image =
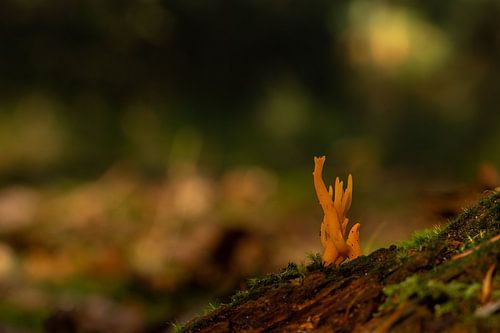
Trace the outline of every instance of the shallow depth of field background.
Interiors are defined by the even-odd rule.
[[[312,187],[313,155],[327,155],[325,178],[354,176],[354,190],[351,220],[362,223],[361,238],[365,253],[407,238],[415,230],[445,222],[484,192],[499,185],[500,149],[500,3],[496,1],[374,1],[354,0],[350,2],[273,0],[234,1],[54,1],[2,0],[0,8],[0,331],[38,332],[44,319],[60,315],[82,332],[168,332],[170,322],[182,322],[200,313],[209,301],[222,302],[249,277],[277,271],[290,261],[307,262],[306,254],[320,252],[319,229],[322,215]]]

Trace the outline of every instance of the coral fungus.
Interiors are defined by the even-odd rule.
[[[333,264],[338,265],[343,262],[346,258],[353,259],[361,255],[361,249],[359,241],[359,232],[360,224],[356,223],[350,230],[346,241],[346,228],[349,222],[347,214],[352,202],[352,176],[349,175],[346,189],[343,188],[343,184],[337,176],[335,183],[335,189],[331,186],[327,189],[322,177],[323,166],[326,158],[322,157],[314,157],[314,161],[315,165],[313,173],[314,185],[317,196],[324,213],[324,217],[321,226],[320,238],[324,248],[323,261],[325,265],[329,265]]]

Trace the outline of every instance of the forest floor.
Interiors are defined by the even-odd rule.
[[[422,231],[400,245],[383,248],[336,267],[323,267],[319,256],[312,256],[310,265],[290,264],[279,273],[248,281],[246,289],[237,292],[227,304],[213,306],[210,312],[183,325],[174,325],[174,331],[191,332],[432,332],[498,332],[500,328],[500,277],[495,273],[500,256],[500,192],[492,191],[473,207],[464,210],[462,214],[446,225]]]

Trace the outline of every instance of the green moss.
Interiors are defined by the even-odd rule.
[[[231,300],[229,304],[230,308],[231,307],[238,305],[242,303],[250,298],[251,292],[248,290],[238,290],[232,297],[231,295]]]
[[[223,304],[219,302],[215,301],[216,302],[209,302],[201,314],[198,315],[198,317],[203,317],[211,315],[213,312],[220,308]],[[172,324],[171,322],[171,331],[177,333],[183,332],[187,326],[188,325],[187,321],[186,323],[173,322]],[[233,297],[236,303],[238,297],[242,297],[243,299],[243,295],[237,293],[237,294],[233,295]]]
[[[472,248],[497,234],[500,227],[500,206],[498,202],[500,199],[500,193],[497,191],[491,191],[489,195],[482,199],[478,205],[464,209],[463,213],[450,223],[443,228],[442,226],[435,226],[431,228],[415,232],[409,240],[399,244],[397,256],[400,262],[408,258],[410,250],[420,251],[442,241],[446,244],[446,239],[454,239],[462,242],[462,246],[454,252],[460,253],[468,249]]]
[[[486,234],[486,230],[480,230],[478,231],[480,232],[475,235],[467,235],[467,241],[459,248],[458,253],[461,253],[469,249],[474,247],[480,243],[484,240]]]
[[[402,282],[398,284],[388,286],[384,288],[384,293],[387,297],[386,301],[379,308],[379,312],[383,312],[389,309],[392,309],[398,305],[405,303],[411,300],[418,303],[426,303],[432,306],[437,315],[440,316],[449,312],[457,311],[460,304],[466,301],[477,298],[482,285],[478,283],[473,283],[469,284],[456,281],[445,283],[435,280],[428,280],[418,275],[412,275]]]
[[[277,274],[270,274],[266,276],[259,278],[252,278],[247,280],[247,284],[250,290],[255,290],[260,288],[278,283],[282,282],[282,278]]]
[[[281,280],[293,278],[300,276],[300,273],[299,266],[295,263],[292,262],[288,264],[287,267],[282,270],[278,275],[278,276],[280,279]]]
[[[306,255],[308,256],[307,257],[310,262],[308,266],[307,264],[307,268],[311,271],[320,270],[324,268],[324,266],[321,254],[317,253],[310,253]]]
[[[412,236],[408,241],[402,242],[399,246],[400,249],[405,250],[414,249],[419,251],[430,243],[436,241],[443,230],[441,226],[434,226],[434,227],[416,232]]]
[[[496,191],[491,191],[488,195],[480,201],[479,205],[466,209],[458,218],[453,221],[443,230],[443,234],[449,235],[449,237],[454,236],[458,240],[462,242],[462,246],[455,252],[459,253],[472,248],[498,234],[500,227],[500,192]]]
[[[252,278],[247,280],[248,290],[241,290],[236,292],[231,298],[228,306],[233,307],[255,297],[260,294],[268,287],[277,287],[285,283],[290,280],[298,278],[304,278],[311,268],[302,263],[297,265],[296,263],[291,262],[277,274],[269,274],[260,278]]]
[[[307,272],[307,267],[303,264],[298,265],[292,262],[287,265],[287,267],[283,268],[280,273],[274,274],[269,274],[264,277],[258,278],[252,278],[246,281],[250,291],[251,290],[256,290],[260,288],[272,285],[278,285],[288,280],[304,276]]]
[[[478,205],[465,209],[464,212],[448,225],[445,231],[457,231],[461,230],[468,231],[463,233],[464,238],[465,237],[478,234],[482,230],[488,231],[500,227],[500,206],[498,201],[500,200],[500,192],[496,191],[491,191],[488,196],[484,197],[479,203]],[[467,221],[471,221],[471,220],[477,223],[467,223]]]
[[[222,303],[216,301],[214,302],[209,302],[205,308],[203,312],[203,316],[205,316],[211,313],[219,308],[222,304]]]
[[[470,313],[473,309],[466,309],[466,307],[476,306],[481,285],[480,283],[462,274],[465,267],[473,262],[477,269],[486,270],[491,263],[481,260],[481,258],[487,258],[496,251],[499,245],[487,242],[492,236],[498,234],[500,227],[500,207],[499,203],[500,196],[498,192],[493,192],[481,201],[480,204],[468,209],[445,227],[436,227],[415,233],[410,240],[399,245],[397,257],[400,261],[411,260],[409,250],[421,251],[428,248],[438,260],[442,260],[442,255],[449,255],[454,252],[460,252],[481,245],[479,249],[472,254],[460,260],[454,261],[448,261],[444,264],[436,266],[433,270],[423,275],[414,275],[409,277],[401,283],[384,287],[384,293],[387,297],[386,301],[379,307],[379,312],[384,312],[407,302],[414,302],[426,305],[433,309],[437,316],[452,312],[461,313]],[[456,250],[447,243],[448,239],[461,242],[463,246]],[[441,281],[452,279],[453,281],[446,283]],[[463,277],[458,279],[458,275]],[[435,279],[439,276],[440,280]]]
[[[183,331],[185,327],[185,324],[176,323],[172,323],[171,325],[172,329],[172,332],[177,333],[179,333]]]

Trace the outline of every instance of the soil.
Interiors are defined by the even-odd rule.
[[[500,242],[497,237],[500,233],[500,193],[495,191],[489,193],[476,205],[466,210],[457,218],[441,229],[424,231],[406,243],[381,249],[336,267],[324,267],[317,258],[308,267],[291,264],[281,272],[251,281],[248,288],[235,294],[229,304],[222,305],[208,314],[194,319],[176,330],[186,332],[420,332],[500,332],[500,279],[494,271],[500,258]]]

